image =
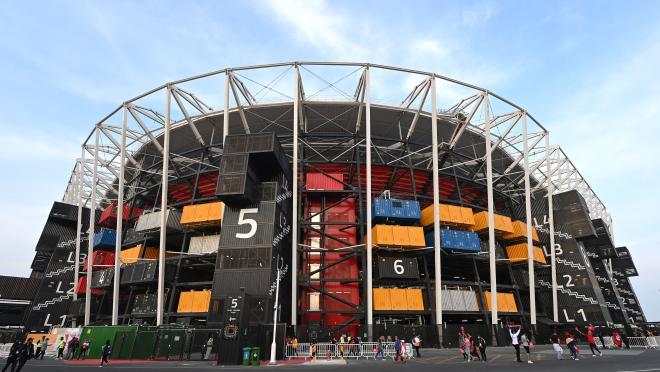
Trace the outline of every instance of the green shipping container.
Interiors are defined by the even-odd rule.
[[[87,340],[92,341],[86,358],[97,359],[101,358],[101,349],[108,339],[111,345],[111,358],[120,359],[145,359],[150,356],[153,345],[153,337],[150,345],[145,345],[145,340],[141,339],[140,335],[151,329],[156,329],[154,327],[126,326],[92,326],[88,327],[83,327],[80,338],[80,345]],[[131,350],[139,346],[139,353]],[[147,351],[141,349],[148,349],[148,353]]]

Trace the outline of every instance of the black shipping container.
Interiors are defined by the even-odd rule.
[[[380,279],[419,279],[419,268],[417,259],[413,257],[382,257],[378,257],[378,274]]]
[[[229,206],[254,202],[257,200],[257,185],[255,180],[249,176],[249,173],[243,172],[244,173],[226,174],[219,174],[216,189],[216,196],[222,201]]]
[[[229,295],[241,293],[241,287],[245,288],[245,293],[257,296],[270,295],[270,290],[276,276],[272,269],[251,269],[249,270],[216,270],[214,278],[212,297],[216,299]]]
[[[114,276],[115,268],[109,268],[93,272],[92,277],[92,285],[91,283],[92,288],[104,288],[113,286],[114,282],[113,280]]]
[[[223,227],[227,225],[238,225],[241,214],[242,211],[244,221],[248,218],[260,223],[268,223],[273,224],[278,221],[278,214],[281,213],[275,202],[260,202],[256,203],[252,203],[241,207],[225,207],[223,218]]]
[[[132,283],[133,274],[135,266],[135,264],[131,264],[129,265],[124,265],[122,269],[122,272],[120,278],[120,284],[128,284]]]
[[[261,133],[248,135],[247,147],[246,151],[257,160],[257,162],[264,172],[268,172],[272,173],[281,172],[288,175],[291,172],[288,165],[288,160],[274,131],[269,133]]]
[[[123,240],[122,247],[132,247],[145,241],[146,237],[144,234],[136,232],[134,228],[131,228],[127,229]]]
[[[144,263],[145,268],[141,281],[144,282],[151,282],[156,280],[158,263],[156,262],[147,262],[149,263]]]
[[[270,268],[273,259],[272,254],[272,247],[268,245],[260,247],[253,246],[236,248],[225,248],[219,249],[216,264],[216,269],[261,269]]]
[[[248,140],[246,134],[241,134],[237,135],[227,135],[224,144],[223,155],[235,154],[246,153]]]

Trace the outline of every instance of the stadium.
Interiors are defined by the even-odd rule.
[[[2,277],[4,325],[24,327],[30,333],[46,332],[52,327],[116,325],[115,345],[130,324],[148,330],[195,330],[199,345],[211,337],[231,361],[244,345],[261,345],[265,356],[275,328],[278,340],[294,336],[303,341],[330,341],[345,335],[371,340],[381,337],[421,335],[427,347],[456,347],[459,326],[486,337],[490,343],[504,345],[508,342],[507,324],[519,324],[542,336],[557,328],[593,325],[634,335],[646,321],[629,279],[637,274],[629,249],[614,242],[612,216],[561,147],[551,142],[548,130],[524,108],[488,90],[434,73],[365,63],[293,62],[231,68],[170,82],[124,102],[95,125],[83,144],[61,201],[55,202],[39,238],[30,279]]]

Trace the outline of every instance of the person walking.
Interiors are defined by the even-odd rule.
[[[79,342],[78,338],[74,336],[69,342],[68,345],[65,360],[70,360],[74,358],[75,356],[76,350],[77,350],[79,346]]]
[[[592,353],[592,357],[596,357],[594,350],[597,352],[600,357],[602,357],[602,353],[598,348],[595,342],[595,338],[591,329],[587,328],[587,332],[586,334],[581,332],[578,328],[579,327],[575,327],[576,332],[585,337]]]
[[[566,332],[565,339],[566,344],[569,349],[571,356],[572,359],[577,361],[578,359],[579,361],[579,356],[577,346],[574,338],[573,335],[568,332]]]
[[[49,345],[49,338],[45,337],[42,343],[41,351],[40,351],[39,355],[36,355],[35,353],[35,360],[38,356],[42,361]]]
[[[520,362],[521,362],[520,357],[520,352],[519,337],[518,339],[521,330],[520,327],[521,326],[509,325],[509,331],[511,339],[512,346],[514,347],[516,353],[516,357],[513,361]],[[517,328],[517,332],[513,332],[512,328]]]
[[[294,336],[292,340],[293,350],[295,356],[298,356],[298,341],[297,337]]]
[[[374,357],[374,359],[377,359],[379,354],[381,356],[381,360],[385,359],[384,354],[383,336],[382,336],[378,339],[378,343],[376,347],[376,353]]]
[[[37,341],[36,345],[36,349],[34,359],[37,359],[39,356],[41,352],[43,340],[45,340],[45,336],[43,336],[42,339]]]
[[[403,361],[402,352],[402,345],[401,341],[398,336],[395,336],[394,343],[395,357],[394,362],[395,360],[395,363],[400,360]]]
[[[412,342],[415,353],[417,358],[421,358],[420,350],[421,346],[421,339],[419,335],[415,335],[417,336],[414,336]]]
[[[486,362],[487,360],[486,349],[487,345],[485,340],[482,336],[478,335],[477,338],[477,346],[479,350],[480,356],[482,362]]]
[[[605,341],[604,336],[604,331],[601,329],[599,329],[598,334],[599,339],[601,343],[601,345],[603,349],[607,349],[608,348]]]
[[[66,344],[64,337],[61,337],[59,342],[58,345],[58,350],[57,359],[63,359],[64,357],[64,351]]]
[[[527,363],[529,364],[533,364],[531,353],[531,348],[533,344],[527,331],[523,330],[521,332],[522,334],[520,338],[520,342],[521,342],[523,347],[526,352],[527,356]]]
[[[80,351],[77,358],[79,360],[80,360],[81,356],[84,361],[90,346],[90,341],[88,340],[86,340],[82,343]]]
[[[109,364],[108,357],[110,355],[111,351],[110,340],[106,340],[106,342],[101,351],[102,353],[102,357],[100,367],[103,367],[104,363],[107,364]]]
[[[463,356],[464,361],[471,362],[471,357],[468,344],[469,340],[469,334],[465,331],[463,327],[461,326],[458,337],[459,339],[459,348]]]
[[[550,339],[549,339],[556,354],[557,360],[562,360],[563,356],[563,350],[560,344],[559,335],[558,337],[557,333],[553,333],[550,337]]]
[[[18,359],[18,364],[14,372],[20,372],[23,367],[28,360],[33,358],[34,354],[34,346],[32,338],[28,338],[27,342],[24,344],[23,348],[19,354]]]
[[[622,340],[621,336],[618,331],[619,330],[614,330],[612,333],[612,339],[613,343],[616,348],[621,348],[622,346]]]
[[[7,372],[5,371],[11,366],[11,372],[15,372],[15,370],[18,360],[19,354],[22,349],[22,343],[16,340],[10,348],[9,353],[7,357],[5,365],[2,370],[2,372]]]

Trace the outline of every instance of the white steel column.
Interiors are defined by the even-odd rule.
[[[549,138],[549,132],[546,132],[545,136],[546,154],[546,170],[548,213],[549,242],[550,246],[551,271],[552,293],[553,315],[553,320],[558,323],[558,306],[557,291],[556,268],[556,254],[555,243],[554,222],[553,199],[554,187],[551,176],[552,174],[552,165],[551,152]]]
[[[293,150],[292,171],[293,175],[292,186],[292,244],[291,248],[292,252],[292,257],[291,310],[291,324],[295,327],[297,323],[298,289],[297,283],[298,265],[298,255],[297,251],[298,239],[298,158],[299,139],[298,138],[299,132],[299,115],[300,79],[297,63],[294,70],[294,86],[293,109]]]
[[[93,244],[95,235],[94,231],[95,227],[96,195],[97,185],[98,150],[100,131],[98,125],[95,127],[95,138],[94,157],[93,174],[92,187],[90,201],[90,217],[88,239],[88,247],[86,279],[86,287],[85,292],[86,296],[85,303],[84,326],[90,324],[91,306],[91,283],[93,268],[93,262],[92,258],[93,254]]]
[[[527,237],[528,267],[529,292],[530,302],[530,319],[532,327],[536,327],[535,279],[533,253],[534,251],[532,232],[531,205],[530,180],[529,153],[528,133],[527,122],[527,114],[525,110],[522,119],[524,150],[524,175],[525,197],[526,221],[527,229],[526,233]]]
[[[82,157],[78,161],[77,179],[78,195],[78,200],[77,229],[75,255],[74,278],[74,284],[73,299],[74,301],[78,299],[77,291],[75,291],[75,287],[79,281],[80,257],[82,226],[83,197],[84,181],[84,173],[85,151],[84,144],[82,150]]]
[[[223,126],[223,154],[224,152],[224,140],[228,134],[229,128],[229,97],[230,77],[229,72],[227,69],[225,76],[224,99],[224,103]],[[224,213],[224,207],[223,210]]]
[[[367,316],[368,340],[372,342],[373,330],[373,301],[372,254],[372,188],[371,167],[372,163],[371,158],[371,109],[370,78],[370,72],[368,64],[365,68],[365,98],[366,124],[365,128],[366,132],[366,186],[366,222],[367,226],[366,265],[367,293],[366,299],[367,305]]]
[[[118,187],[117,213],[116,230],[115,255],[113,283],[112,312],[112,325],[118,325],[119,302],[120,280],[120,258],[122,243],[124,195],[126,148],[127,107],[124,104],[122,114],[122,124],[120,150],[120,161]]]
[[[496,283],[497,279],[496,270],[496,253],[494,223],[494,207],[493,186],[491,138],[491,123],[489,97],[488,92],[485,92],[483,102],[485,129],[484,135],[486,148],[487,182],[487,195],[488,217],[488,232],[490,275],[491,293],[491,323],[494,327],[498,324],[497,295],[497,287]]]
[[[166,247],[166,226],[168,214],[167,212],[169,160],[170,132],[171,89],[169,83],[166,88],[166,102],[164,122],[163,149],[163,156],[161,194],[160,239],[158,265],[157,309],[156,322],[159,327],[163,322],[164,304],[165,255]]]
[[[442,337],[441,335],[443,320],[441,289],[441,267],[440,226],[439,189],[439,171],[438,148],[437,115],[436,77],[434,75],[431,80],[431,113],[432,147],[432,168],[433,196],[434,220],[433,228],[434,238],[434,260],[435,268],[434,272],[435,280],[435,315],[440,341]]]

